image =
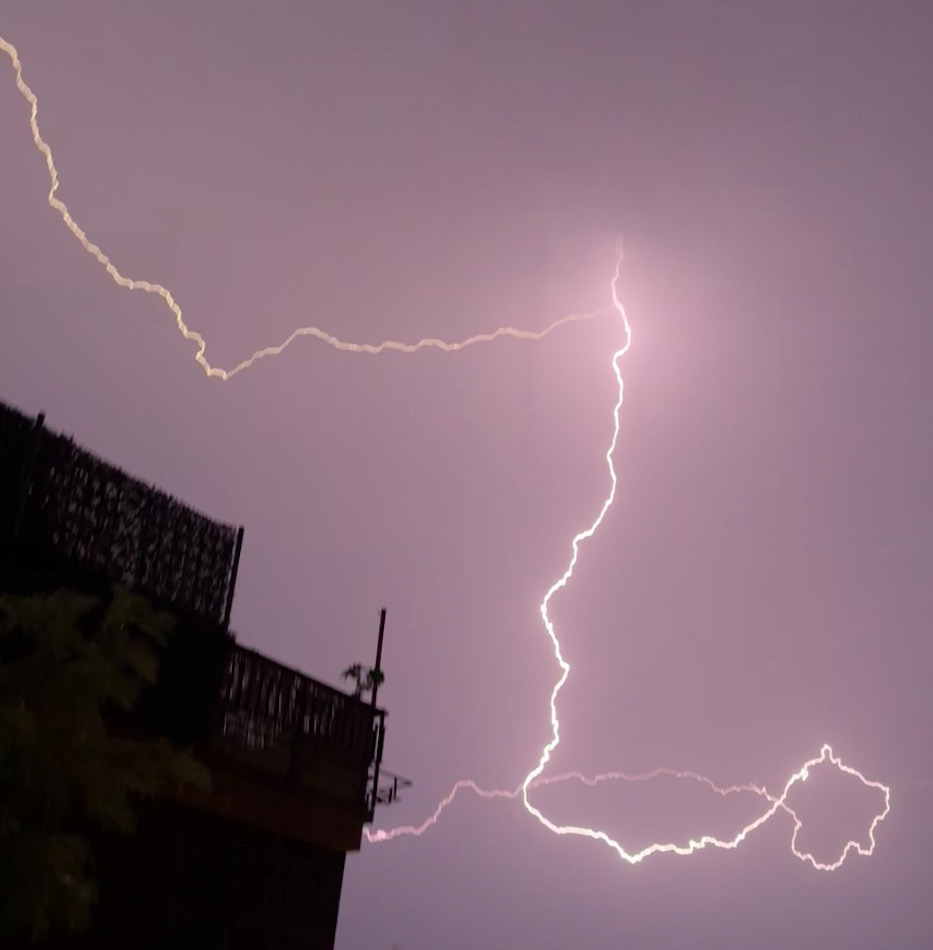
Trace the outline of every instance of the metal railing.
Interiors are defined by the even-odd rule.
[[[388,805],[398,800],[400,790],[412,787],[413,782],[407,778],[382,770],[377,774],[373,768],[370,774],[371,783],[368,798],[369,811],[371,815],[376,805]]]
[[[344,771],[358,787],[360,799],[364,796],[370,767],[379,757],[385,713],[352,696],[278,663],[248,648],[231,643],[220,692],[217,738],[222,744],[253,753],[274,753],[285,762],[284,769],[293,773],[301,767],[301,760],[325,761]]]

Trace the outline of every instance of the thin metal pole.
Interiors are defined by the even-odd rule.
[[[237,533],[227,595],[222,623],[224,631],[228,630],[232,610],[233,600],[244,536],[244,526],[239,526]]]
[[[384,746],[385,734],[385,713],[377,710],[376,715],[378,719],[376,747],[373,764],[373,773],[371,791],[371,797],[368,820],[373,821],[375,810],[378,803],[380,769]]]
[[[378,635],[376,659],[373,671],[376,674],[381,674],[381,666],[384,636],[386,617],[386,609],[382,608],[380,616],[380,622]],[[372,707],[376,708],[377,695],[379,683],[379,675],[374,678],[371,701]]]
[[[378,675],[374,680],[371,701],[371,707],[375,713],[374,720],[378,717],[377,738],[373,767],[371,799],[369,811],[369,820],[372,821],[378,797],[379,777],[385,734],[385,715],[377,711],[376,707],[378,688]],[[381,665],[386,616],[386,609],[382,608],[380,616],[380,621],[377,645],[377,651],[374,672],[381,673]]]

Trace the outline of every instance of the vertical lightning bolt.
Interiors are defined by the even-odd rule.
[[[594,535],[614,501],[618,484],[613,458],[620,431],[620,414],[624,397],[624,383],[619,363],[631,346],[631,328],[625,310],[618,297],[618,288],[622,259],[621,251],[610,286],[613,305],[620,318],[624,333],[624,343],[612,356],[612,366],[618,389],[618,395],[614,406],[612,436],[605,457],[610,477],[610,489],[594,521],[585,529],[574,536],[571,544],[572,554],[564,573],[549,588],[540,605],[540,613],[548,636],[551,642],[561,673],[550,695],[550,719],[552,736],[543,749],[537,765],[528,773],[522,785],[522,797],[525,808],[553,832],[558,829],[529,801],[528,788],[543,772],[560,740],[560,725],[557,709],[557,699],[570,674],[570,666],[564,658],[549,612],[550,603],[556,593],[566,587],[574,572],[582,544]]]
[[[544,771],[560,741],[560,724],[557,708],[558,697],[570,674],[571,667],[563,655],[549,610],[553,597],[569,583],[577,565],[582,545],[596,534],[615,499],[619,483],[613,459],[620,432],[620,415],[624,399],[624,382],[619,363],[632,344],[632,329],[618,294],[618,286],[623,258],[621,250],[610,285],[612,303],[621,323],[624,339],[620,348],[614,352],[611,363],[617,386],[617,395],[612,414],[612,434],[605,456],[610,482],[609,490],[593,522],[573,537],[571,544],[571,557],[564,572],[548,589],[540,605],[540,614],[561,673],[551,692],[549,704],[551,737],[543,748],[537,764],[526,776],[521,787],[522,802],[526,810],[552,833],[584,837],[603,842],[615,851],[622,860],[635,865],[651,854],[669,852],[685,855],[709,846],[733,850],[752,832],[781,810],[790,814],[794,822],[791,850],[799,858],[822,870],[836,870],[852,849],[863,855],[872,854],[875,844],[874,831],[890,810],[890,790],[880,783],[867,780],[862,774],[835,757],[829,745],[824,745],[819,756],[806,762],[787,782],[781,795],[776,798],[757,786],[742,786],[740,790],[756,792],[770,802],[770,807],[754,821],[744,827],[731,839],[720,839],[706,834],[684,845],[655,843],[637,852],[630,852],[604,831],[578,825],[557,825],[529,800],[529,789],[540,783]],[[884,797],[884,807],[873,819],[869,832],[870,846],[864,849],[858,841],[848,841],[838,861],[827,864],[819,862],[810,854],[801,853],[795,845],[802,823],[787,803],[788,794],[797,783],[806,779],[811,768],[828,760],[841,771],[858,778],[864,785],[878,789]],[[723,795],[740,788],[720,789],[709,780],[694,773],[669,772],[665,774],[695,778]]]
[[[614,501],[618,484],[613,457],[618,442],[624,386],[619,362],[631,346],[631,328],[617,291],[623,257],[619,257],[610,285],[613,310],[567,315],[538,332],[504,327],[451,343],[432,337],[410,343],[388,340],[375,344],[347,342],[314,326],[300,327],[279,344],[260,349],[228,370],[212,366],[205,356],[206,342],[201,334],[189,328],[171,292],[160,284],[123,276],[99,246],[90,241],[58,195],[59,177],[51,149],[42,137],[38,123],[38,99],[23,77],[22,64],[16,48],[0,35],[0,50],[7,55],[13,68],[16,87],[30,106],[29,124],[36,149],[44,156],[50,182],[47,200],[73,236],[119,287],[158,296],[170,311],[182,336],[196,346],[194,358],[207,377],[227,381],[263,358],[279,355],[298,337],[310,336],[341,351],[372,354],[393,351],[410,354],[427,347],[453,353],[478,343],[488,343],[506,337],[537,342],[564,325],[612,313],[618,316],[625,341],[613,354],[611,363],[619,391],[612,414],[612,435],[605,457],[610,479],[609,491],[594,521],[571,540],[571,557],[563,574],[550,586],[540,605],[541,617],[561,673],[551,692],[549,700],[551,735],[536,764],[517,788],[485,790],[469,779],[458,781],[423,823],[386,830],[363,829],[368,842],[385,842],[401,835],[420,835],[433,825],[462,789],[486,799],[520,799],[525,809],[550,831],[559,835],[577,835],[604,842],[628,863],[636,864],[654,853],[690,854],[708,846],[733,849],[780,811],[789,814],[794,823],[790,849],[797,858],[821,870],[837,870],[851,852],[869,856],[875,849],[875,831],[890,811],[890,789],[842,762],[827,744],[787,780],[779,796],[771,795],[764,787],[751,784],[721,787],[695,772],[660,769],[634,777],[621,772],[606,772],[589,778],[575,771],[547,777],[543,773],[560,741],[560,723],[557,710],[558,697],[570,674],[549,611],[552,599],[572,579],[582,545],[596,533]],[[529,793],[531,789],[572,780],[592,786],[609,780],[646,781],[663,775],[696,782],[721,796],[746,793],[758,796],[766,805],[760,815],[727,840],[705,835],[681,844],[660,841],[636,852],[630,852],[604,832],[587,827],[555,824],[530,802]],[[820,862],[812,854],[799,850],[796,839],[803,824],[787,800],[794,786],[806,780],[812,768],[826,763],[880,793],[884,805],[870,823],[867,846],[856,840],[848,841],[836,861]]]
[[[875,850],[875,830],[890,811],[890,789],[882,783],[868,779],[859,771],[843,763],[828,744],[823,746],[819,755],[807,761],[788,779],[779,796],[772,795],[762,786],[750,784],[721,787],[696,772],[662,769],[635,776],[620,772],[605,772],[589,778],[576,771],[547,777],[543,773],[560,741],[560,724],[557,708],[558,697],[569,676],[571,668],[563,655],[549,610],[553,597],[569,583],[577,565],[582,545],[597,532],[615,499],[619,483],[613,459],[620,432],[620,415],[624,398],[624,383],[619,362],[631,347],[632,335],[631,326],[618,294],[618,285],[623,257],[620,253],[610,285],[612,303],[623,330],[623,343],[613,354],[611,363],[617,386],[617,395],[612,414],[612,434],[605,456],[610,483],[608,492],[593,522],[572,538],[570,559],[565,570],[546,592],[539,608],[542,620],[560,670],[560,675],[551,692],[549,702],[551,737],[543,748],[537,763],[518,788],[485,790],[469,779],[458,781],[426,820],[419,824],[364,832],[370,843],[383,843],[401,835],[420,835],[433,826],[461,790],[468,790],[485,799],[521,799],[524,808],[552,833],[590,838],[609,846],[623,861],[634,865],[657,853],[691,854],[708,847],[730,850],[737,848],[748,836],[780,812],[788,813],[794,824],[790,845],[793,855],[816,869],[830,871],[840,868],[851,851],[868,857]],[[722,797],[740,792],[755,794],[768,805],[755,819],[744,826],[731,838],[702,835],[684,844],[657,842],[632,853],[605,832],[585,826],[559,825],[548,818],[529,800],[530,789],[575,779],[590,786],[614,779],[635,783],[663,776],[696,781]],[[824,862],[798,848],[797,841],[803,823],[787,801],[792,789],[808,778],[811,768],[827,763],[880,793],[884,805],[870,823],[867,846],[854,839],[847,841],[836,861]]]

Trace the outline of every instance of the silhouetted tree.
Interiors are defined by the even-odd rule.
[[[207,771],[189,755],[161,739],[144,740],[119,737],[106,727],[107,713],[131,711],[144,688],[158,678],[158,653],[172,624],[169,614],[155,611],[145,600],[118,588],[108,604],[70,591],[31,597],[0,597],[0,936],[26,936],[36,940],[53,928],[81,929],[87,924],[95,894],[89,833],[102,828],[128,833],[135,827],[133,797],[157,795],[172,785],[207,785]]]

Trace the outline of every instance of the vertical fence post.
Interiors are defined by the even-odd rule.
[[[385,730],[385,712],[377,710],[374,722],[377,726],[377,737],[374,761],[368,821],[373,821],[378,797],[378,790],[381,762],[383,753]]]
[[[380,616],[380,620],[377,643],[377,649],[375,665],[373,671],[376,675],[373,682],[371,701],[371,706],[375,709],[377,702],[377,696],[379,684],[379,679],[381,675],[381,667],[386,615],[386,609],[382,608]]]
[[[376,675],[374,679],[371,697],[371,708],[378,718],[373,717],[372,723],[378,722],[378,734],[373,765],[373,775],[371,793],[371,802],[369,810],[369,821],[373,819],[377,801],[379,776],[382,754],[385,725],[384,724],[384,713],[377,712],[377,698],[381,668],[386,616],[386,609],[382,608],[380,615],[380,621],[378,634],[376,659],[373,671]]]
[[[231,569],[222,626],[225,631],[228,629],[231,615],[235,588],[244,535],[244,527],[240,526],[237,531],[234,552],[233,561]]]

